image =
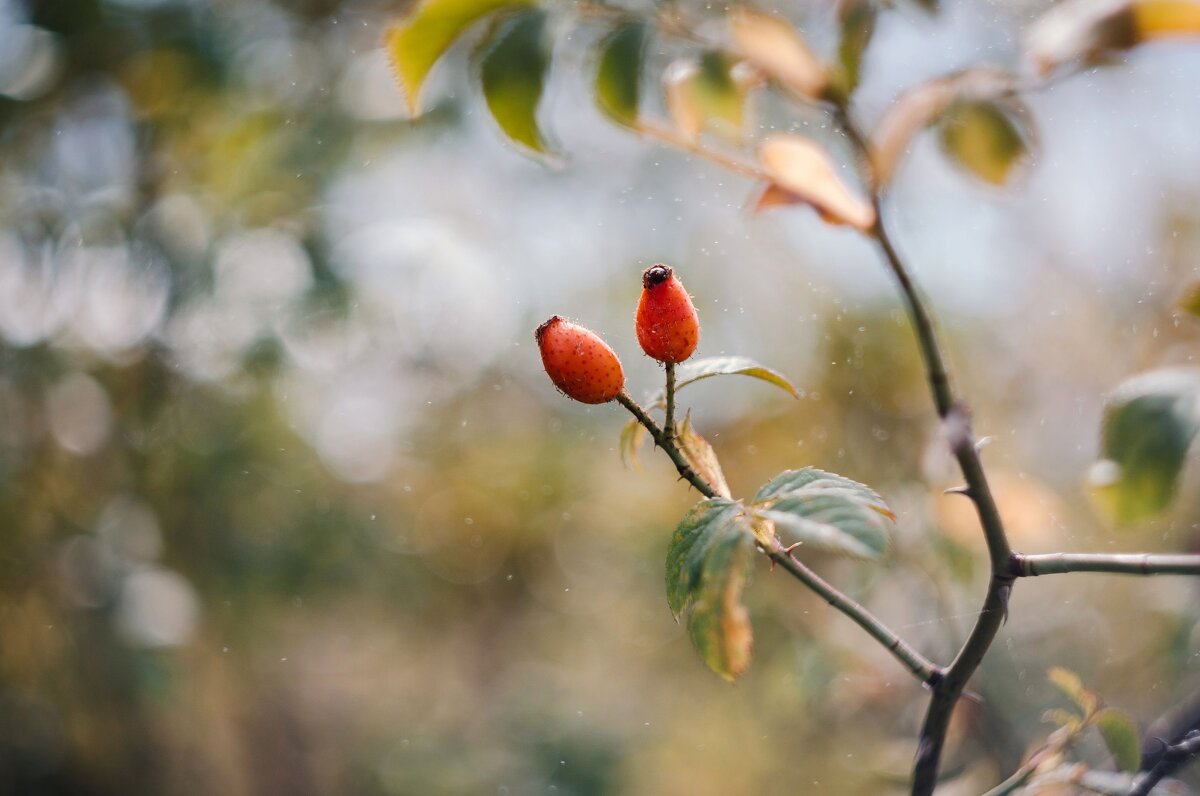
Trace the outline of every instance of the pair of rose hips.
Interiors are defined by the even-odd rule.
[[[614,400],[623,391],[625,378],[620,360],[612,349],[595,332],[555,315],[537,328],[535,334],[545,370],[557,388],[572,399],[589,404],[599,404]],[[669,266],[657,264],[645,270],[642,276],[643,290],[636,313],[636,330],[639,343],[646,354],[660,362],[672,364],[682,362],[692,355],[699,340],[699,322],[696,310],[688,294]]]

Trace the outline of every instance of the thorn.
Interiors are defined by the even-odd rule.
[[[985,436],[978,440],[975,444],[975,449],[977,453],[981,451],[984,447],[990,444],[994,439],[992,436]]]
[[[790,556],[792,551],[802,546],[803,542],[796,542],[783,549],[783,553]]]
[[[979,693],[970,690],[964,689],[961,696],[965,699],[975,704],[980,705],[986,704],[983,698]]]
[[[1006,625],[1009,612],[1008,608],[1009,604],[1009,600],[1011,593],[1011,585],[1003,585],[998,591],[999,596],[1002,604],[1002,625]]]
[[[948,495],[962,495],[967,497],[971,497],[971,492],[969,487],[965,485],[945,489],[943,494]]]

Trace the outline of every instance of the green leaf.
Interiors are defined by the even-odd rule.
[[[626,467],[639,466],[638,452],[648,433],[643,425],[636,419],[630,419],[623,428],[620,435],[619,448],[622,462]]]
[[[1148,372],[1135,377],[1117,388],[1107,401],[1102,428],[1101,461],[1094,465],[1089,476],[1098,502],[1117,522],[1126,523],[1151,517],[1167,507],[1174,495],[1187,452],[1200,427],[1200,368],[1172,368]]]
[[[405,95],[410,115],[415,116],[419,114],[421,89],[430,70],[450,46],[472,25],[488,15],[501,9],[526,7],[532,4],[531,0],[423,0],[413,11],[389,28],[385,35],[385,48]]]
[[[868,486],[840,475],[811,467],[784,471],[762,486],[755,495],[754,503],[762,504],[774,498],[787,495],[791,493],[810,490],[818,493],[845,490],[846,494],[864,502],[877,512],[890,519],[894,519],[894,515],[887,507],[882,497]]]
[[[503,132],[513,141],[537,153],[547,153],[547,146],[537,121],[537,111],[542,96],[550,58],[545,35],[547,16],[544,10],[536,9],[517,14],[496,24],[477,52],[480,82],[487,106]]]
[[[890,523],[894,516],[877,493],[865,486],[849,479],[813,468],[786,471],[761,488],[755,498],[756,514],[771,521],[777,529],[793,539],[829,551],[877,561],[885,556],[890,546]]]
[[[749,574],[753,556],[754,538],[744,507],[733,501],[717,498],[703,501],[694,506],[677,528],[669,546],[666,567],[666,581],[669,605],[676,618],[688,609],[688,630],[693,643],[701,657],[712,670],[730,681],[743,671],[749,662],[752,634],[746,610],[741,601],[741,595]]]
[[[604,38],[600,45],[595,84],[596,101],[603,112],[618,123],[627,126],[635,126],[638,120],[644,53],[647,37],[647,27],[641,22],[628,22],[620,25]]]
[[[877,7],[873,0],[847,0],[840,5],[841,36],[838,51],[840,71],[837,77],[839,90],[847,97],[857,88],[860,78],[861,64],[863,56],[874,32],[877,13]]]
[[[799,400],[800,395],[796,388],[781,374],[745,357],[736,356],[704,358],[693,360],[676,367],[676,390],[710,377],[729,375],[742,375],[765,381],[780,387]],[[648,401],[652,406],[665,406],[665,393],[660,390],[651,395]]]
[[[1130,773],[1137,772],[1141,766],[1141,754],[1138,733],[1131,719],[1121,711],[1111,708],[1107,708],[1097,713],[1093,720],[1119,769]]]
[[[689,555],[696,549],[704,549],[704,541],[721,529],[731,524],[741,508],[740,504],[727,499],[715,498],[702,501],[693,507],[676,528],[668,548],[665,574],[668,602],[673,615],[677,620],[690,601],[692,591],[699,577],[699,571],[687,566]]]
[[[995,102],[968,100],[953,103],[939,121],[940,140],[943,150],[960,166],[982,180],[995,185],[1006,183],[1016,167],[1027,160],[1030,152],[1029,137],[1010,113]]]

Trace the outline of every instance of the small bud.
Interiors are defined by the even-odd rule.
[[[589,404],[599,404],[613,400],[624,388],[624,373],[620,362],[614,351],[594,332],[555,315],[538,327],[535,333],[544,368],[556,387],[572,399]]]
[[[643,272],[643,289],[636,315],[636,330],[639,343],[648,356],[665,363],[679,363],[690,357],[698,344],[700,328],[696,310],[688,294],[669,266],[657,264]]]

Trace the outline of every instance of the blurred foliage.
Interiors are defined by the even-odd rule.
[[[708,380],[687,390],[698,430],[719,451],[733,491],[743,495],[787,467],[827,466],[878,487],[898,516],[891,565],[869,571],[814,552],[809,563],[881,614],[921,649],[943,659],[966,627],[981,581],[978,534],[953,497],[912,343],[893,300],[845,290],[869,273],[838,253],[844,283],[818,268],[832,249],[798,249],[785,230],[741,217],[743,194],[685,162],[659,171],[661,156],[603,138],[598,159],[550,176],[473,136],[477,119],[452,92],[427,92],[425,116],[407,121],[381,45],[394,5],[360,0],[205,4],[188,0],[0,2],[0,749],[0,792],[57,794],[793,793],[809,784],[840,793],[880,794],[906,775],[924,695],[889,657],[815,597],[760,569],[745,598],[755,619],[755,665],[732,690],[700,665],[662,597],[662,561],[676,520],[695,502],[661,458],[643,455],[644,472],[620,468],[615,414],[561,405],[532,364],[528,332],[552,302],[629,327],[629,287],[651,247],[686,256],[705,326],[705,354],[740,350],[770,362],[800,387],[800,402],[750,380]],[[1197,547],[1194,474],[1178,473],[1181,499],[1168,516],[1112,535],[1077,488],[1092,450],[1099,396],[1121,374],[1195,351],[1197,330],[1162,304],[1117,288],[1085,290],[1052,266],[1008,277],[1057,303],[1003,321],[969,310],[946,314],[955,359],[992,443],[1002,505],[1022,548]],[[1144,723],[1200,688],[1194,586],[1087,579],[1031,583],[1016,594],[1006,638],[979,678],[985,706],[960,720],[949,762],[965,791],[1018,765],[1052,692],[1025,675],[1061,661]],[[624,53],[665,60],[633,26],[609,41],[613,59],[600,69],[609,114],[631,124],[648,93]],[[1181,286],[1194,267],[1187,202],[1164,208],[1159,250],[1180,247],[1162,283]],[[871,85],[873,64],[849,43],[841,54],[846,84]],[[563,135],[587,136],[598,115],[569,104]],[[641,390],[655,387],[653,366],[628,362]],[[628,208],[596,233],[598,208]],[[845,24],[865,38],[867,21],[850,15]],[[546,100],[572,94],[550,78]]]

